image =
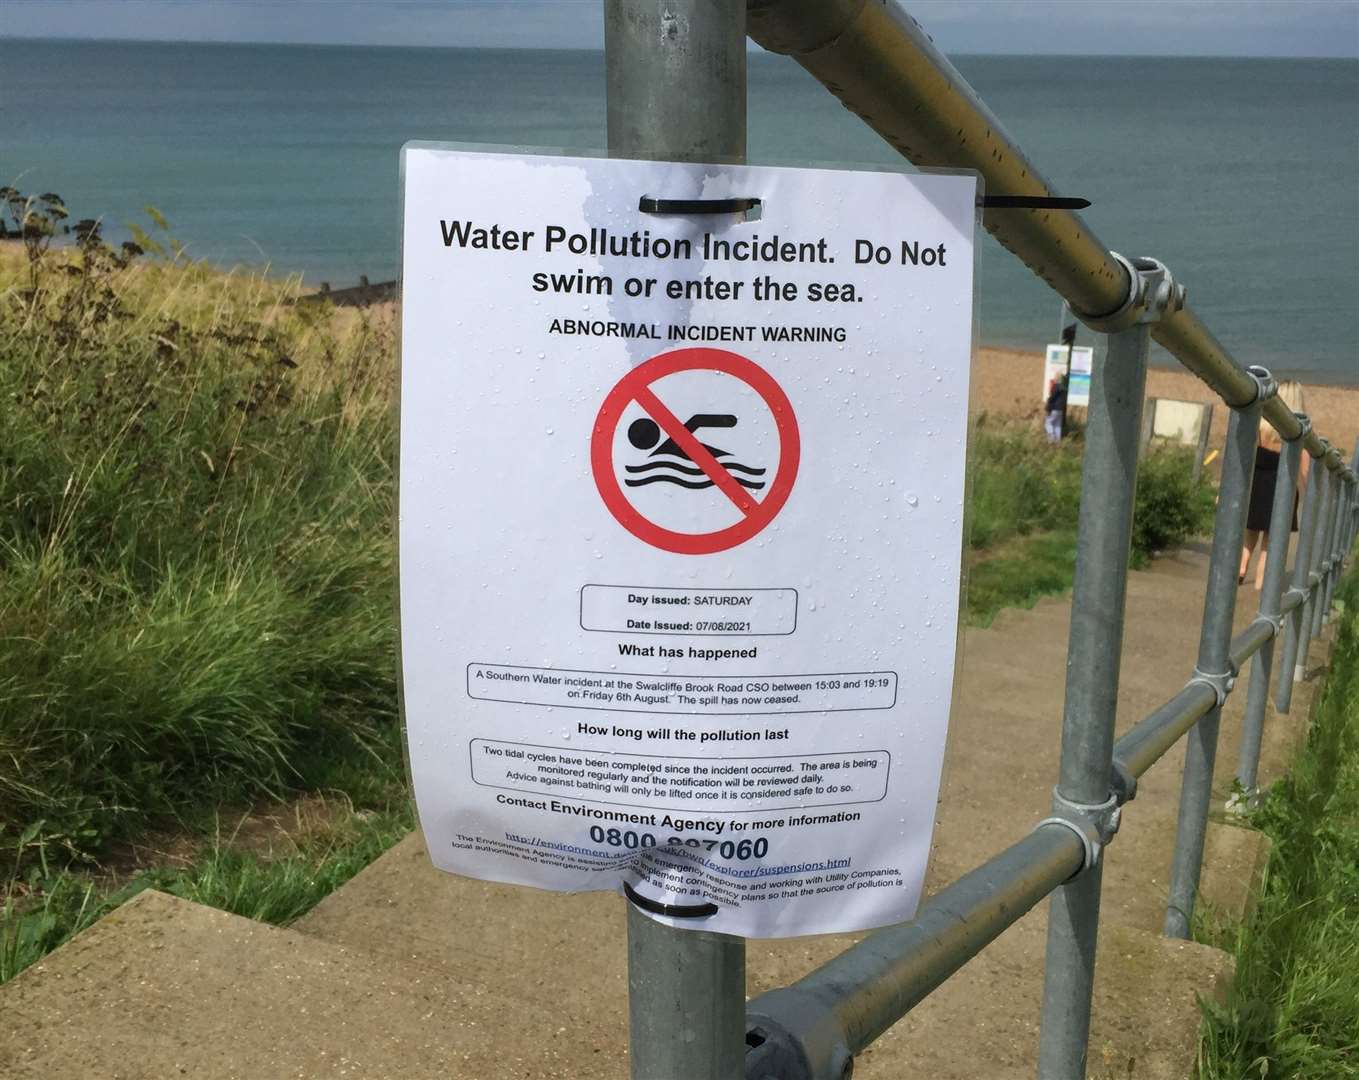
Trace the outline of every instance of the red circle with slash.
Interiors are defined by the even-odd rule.
[[[738,546],[762,531],[782,509],[792,490],[800,459],[800,438],[795,416],[788,397],[770,374],[751,360],[729,351],[709,348],[688,348],[658,355],[628,372],[605,397],[595,422],[591,443],[591,464],[596,485],[606,506],[622,526],[639,539],[662,550],[689,555],[713,554]],[[653,392],[652,385],[666,376],[685,371],[717,371],[733,377],[753,388],[771,412],[779,440],[779,466],[764,498],[757,501],[746,491]],[[740,511],[743,519],[726,528],[704,533],[687,533],[665,528],[643,515],[627,498],[617,479],[613,458],[614,437],[627,406],[634,401]]]

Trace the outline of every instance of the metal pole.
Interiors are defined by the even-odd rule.
[[[1356,537],[1359,533],[1359,443],[1358,441],[1351,459],[1349,474],[1349,492],[1350,506],[1348,520],[1348,529],[1344,546],[1344,557],[1348,558],[1355,545]]]
[[[1079,824],[1116,821],[1117,803],[1112,790],[1112,761],[1127,578],[1151,318],[1109,335],[1106,359],[1093,373],[1087,424],[1068,654],[1060,771],[1053,804],[1056,815]],[[1082,1080],[1085,1076],[1103,862],[1099,857],[1055,891],[1050,904],[1038,1075],[1055,1080]],[[1162,268],[1137,267],[1146,287],[1170,281]]]
[[[612,156],[659,160],[744,163],[746,148],[746,20],[743,5],[733,0],[604,0],[608,146]]]
[[[1166,936],[1188,940],[1199,879],[1210,803],[1221,710],[1231,683],[1230,653],[1241,546],[1257,445],[1260,410],[1274,388],[1271,379],[1252,370],[1258,394],[1250,404],[1232,409],[1228,428],[1210,560],[1202,629],[1194,678],[1208,683],[1217,693],[1217,704],[1189,731],[1165,929]]]
[[[1319,483],[1317,465],[1313,461],[1308,476],[1299,524],[1299,540],[1294,563],[1292,584],[1290,592],[1303,594],[1303,603],[1293,609],[1288,618],[1284,646],[1275,693],[1275,709],[1285,715],[1290,709],[1295,665],[1298,654],[1306,612],[1306,589],[1319,505]]]
[[[1342,551],[1341,546],[1349,500],[1349,487],[1338,451],[1333,451],[1338,468],[1333,475],[1336,491],[1336,497],[1329,534],[1323,585],[1322,625],[1329,623],[1335,588],[1339,573]]]
[[[1319,526],[1319,546],[1316,557],[1314,571],[1317,577],[1312,612],[1311,635],[1314,639],[1319,636],[1325,621],[1326,607],[1326,587],[1330,562],[1335,519],[1339,501],[1339,479],[1329,468],[1329,455],[1317,463],[1326,470],[1326,490],[1328,498]]]
[[[631,1077],[635,1080],[675,1080],[692,1077],[704,1080],[736,1080],[743,1075],[745,1044],[745,951],[743,939],[701,931],[678,930],[656,921],[628,903],[628,968]]]
[[[1311,640],[1319,630],[1317,622],[1319,616],[1320,594],[1318,587],[1320,565],[1324,557],[1327,526],[1329,519],[1333,493],[1333,485],[1324,455],[1314,460],[1312,470],[1318,486],[1318,506],[1313,532],[1311,558],[1309,562],[1306,586],[1308,590],[1306,602],[1303,608],[1298,649],[1294,671],[1294,682],[1304,681],[1306,674]]]
[[[1279,614],[1291,534],[1291,525],[1296,496],[1296,480],[1303,451],[1299,441],[1285,443],[1281,450],[1267,539],[1265,573],[1259,608],[1259,619],[1274,624],[1274,633],[1257,654],[1252,663],[1237,774],[1237,780],[1248,801],[1255,797],[1259,756],[1276,639],[1282,625]]]
[[[746,138],[746,23],[744,6],[734,0],[604,0],[608,143],[612,156],[706,162],[744,162]],[[630,903],[628,915],[631,1078],[635,1080],[735,1080],[743,1075],[745,1020],[745,941],[737,937],[676,928],[654,921]]]
[[[1347,518],[1348,525],[1345,542],[1343,546],[1343,556],[1347,559],[1354,546],[1356,535],[1359,530],[1359,442],[1357,442],[1350,464],[1349,475],[1349,510]]]

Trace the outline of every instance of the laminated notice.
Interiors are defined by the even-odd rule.
[[[919,902],[930,846],[950,708],[958,627],[968,389],[972,344],[976,182],[972,176],[651,162],[457,150],[413,143],[404,150],[399,550],[403,710],[419,817],[433,863],[451,873],[554,890],[617,890],[667,924],[756,937],[857,930],[911,918]]]

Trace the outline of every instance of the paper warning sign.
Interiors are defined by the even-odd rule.
[[[972,177],[666,163],[410,147],[404,153],[400,488],[400,579],[403,700],[412,779],[431,859],[448,872],[554,890],[614,889],[668,924],[756,937],[852,930],[904,920],[915,911],[926,868],[950,706],[959,604],[976,194]],[[658,200],[685,200],[693,213],[648,213]]]

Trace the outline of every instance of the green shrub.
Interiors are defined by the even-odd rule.
[[[1143,458],[1139,467],[1132,535],[1132,562],[1135,567],[1145,565],[1151,555],[1210,532],[1212,528],[1215,508],[1215,490],[1209,483],[1193,481],[1194,451],[1178,447],[1167,447],[1153,450]]]
[[[1079,442],[1074,440],[1053,446],[1032,428],[1015,425],[996,425],[982,416],[974,430],[970,451],[971,491],[969,545],[976,550],[992,548],[1014,536],[1074,526],[1079,503],[1081,459]]]
[[[983,416],[975,429],[970,452],[971,494],[969,543],[968,618],[975,625],[988,626],[997,611],[1006,606],[1031,606],[1040,596],[1064,592],[1071,585],[1075,559],[1075,537],[1081,493],[1083,440],[1077,436],[1052,445],[1030,426],[997,425]],[[1192,483],[1193,451],[1169,447],[1151,452],[1140,462],[1130,556],[1131,566],[1144,566],[1151,555],[1212,530],[1215,491],[1209,482]]]

